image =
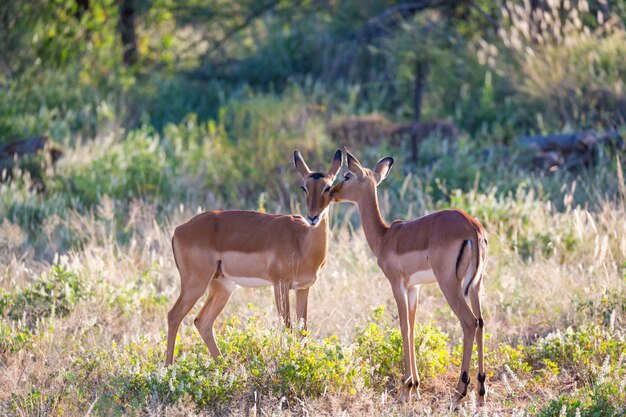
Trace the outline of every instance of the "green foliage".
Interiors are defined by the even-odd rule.
[[[504,366],[508,367],[512,372],[521,373],[529,373],[532,369],[527,360],[526,348],[522,345],[514,346],[507,344],[500,344],[496,351],[490,353],[490,361],[495,366],[504,368]]]
[[[155,348],[154,343],[146,338],[119,348],[114,343],[112,351],[95,352],[76,361],[75,366],[79,374],[83,372],[107,375],[110,394],[108,399],[102,399],[97,406],[100,410],[123,409],[122,404],[136,407],[150,401],[171,404],[188,397],[199,408],[219,409],[227,404],[229,400],[253,389],[291,398],[306,396],[312,398],[331,393],[348,392],[354,395],[357,374],[350,351],[345,349],[335,337],[318,340],[304,338],[287,330],[278,331],[259,326],[260,317],[254,314],[242,324],[237,317],[231,318],[228,325],[217,335],[222,354],[217,363],[210,358],[205,345],[194,330],[185,334],[186,342],[178,342],[176,365],[167,368],[163,366],[164,342]]]
[[[314,397],[333,392],[354,392],[354,387],[356,372],[352,363],[353,358],[350,351],[345,349],[336,337],[316,340],[287,331],[277,332],[272,329],[263,329],[259,324],[259,317],[251,316],[244,324],[243,328],[231,325],[239,321],[235,318],[220,337],[218,342],[226,360],[245,364],[252,385],[262,389],[274,391],[281,395],[292,397],[310,396]]]
[[[582,398],[573,398],[566,395],[562,395],[552,401],[538,412],[537,416],[544,417],[562,416],[573,417],[607,417],[622,416],[626,415],[626,411],[622,407],[624,398],[624,394],[619,392],[619,388],[614,384],[606,384],[594,387],[587,399],[583,394]]]
[[[360,361],[360,366],[366,386],[381,390],[396,387],[402,382],[404,367],[403,345],[401,332],[396,326],[392,327],[384,321],[384,309],[382,306],[375,309],[372,314],[369,323],[358,328],[355,339],[356,347],[354,354]],[[415,324],[415,340],[417,367],[421,379],[427,379],[432,378],[444,371],[450,362],[450,355],[448,349],[448,336],[432,324]]]
[[[88,206],[98,203],[103,195],[108,195],[117,199],[130,199],[142,197],[169,196],[172,189],[172,168],[167,159],[166,153],[160,145],[158,137],[151,136],[151,130],[146,128],[134,131],[122,142],[114,143],[97,158],[87,164],[72,167],[70,171],[62,174],[59,186],[60,190],[72,195]]]
[[[77,302],[86,296],[86,288],[83,282],[76,274],[66,271],[61,265],[54,265],[48,274],[44,275],[21,290],[2,295],[0,299],[0,310],[4,316],[14,321],[21,320],[31,328],[40,319],[52,316],[61,317],[68,315],[73,309]]]
[[[7,320],[2,320],[0,323],[0,354],[3,354],[7,352],[16,352],[20,350],[32,339],[33,335],[30,330],[15,323],[12,323]]]
[[[78,302],[87,296],[88,292],[86,287],[82,280],[75,274],[65,270],[61,265],[53,265],[50,271],[25,287],[9,293],[0,291],[0,353],[18,351],[32,340],[36,333],[37,326],[40,321],[50,317],[63,317],[68,315],[75,307]]]
[[[561,368],[567,369],[585,380],[592,381],[610,372],[624,375],[625,371],[620,364],[622,360],[621,356],[626,349],[626,343],[619,335],[615,335],[607,329],[593,325],[583,325],[575,330],[570,327],[563,332],[559,330],[538,340],[527,352],[529,363],[536,367],[540,367],[548,361],[558,363]]]
[[[245,370],[233,363],[221,363],[217,364],[210,358],[204,345],[199,341],[191,346],[191,350],[178,359],[174,367],[163,368],[161,352],[148,347],[150,341],[144,340],[142,342],[130,344],[124,347],[121,356],[121,365],[131,370],[124,375],[114,380],[114,388],[113,401],[124,404],[130,404],[136,407],[151,398],[170,404],[174,403],[188,394],[199,407],[205,407],[221,402],[226,402],[245,387],[246,377]]]

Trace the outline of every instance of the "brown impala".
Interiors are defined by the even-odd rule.
[[[176,337],[181,322],[208,287],[208,297],[194,322],[212,356],[216,358],[220,353],[213,334],[213,324],[238,285],[249,287],[273,286],[278,311],[286,326],[291,327],[288,290],[296,290],[296,317],[306,328],[308,292],[310,287],[315,283],[319,270],[326,263],[329,231],[327,210],[331,201],[330,188],[343,162],[342,152],[338,149],[327,172],[311,172],[297,150],[294,154],[295,166],[303,178],[302,188],[306,196],[307,210],[307,220],[300,216],[267,214],[251,211],[215,211],[199,214],[188,222],[176,228],[172,241],[175,260],[181,277],[181,293],[168,315],[168,338],[166,364],[172,364]]]
[[[394,221],[390,226],[385,223],[379,211],[376,188],[387,175],[393,164],[393,159],[389,157],[382,158],[372,170],[363,167],[355,157],[347,152],[348,170],[343,181],[332,188],[331,193],[334,201],[349,201],[357,204],[366,238],[371,249],[377,258],[379,266],[389,280],[398,309],[403,343],[406,374],[401,393],[402,398],[418,393],[419,380],[415,359],[414,336],[414,325],[420,285],[437,282],[451,308],[460,320],[464,336],[464,345],[460,380],[457,385],[456,404],[466,395],[470,381],[469,370],[473,343],[476,336],[478,352],[479,403],[483,403],[486,392],[483,353],[483,330],[484,322],[481,314],[479,293],[487,254],[487,243],[486,232],[479,222],[460,210],[443,210],[408,222]]]

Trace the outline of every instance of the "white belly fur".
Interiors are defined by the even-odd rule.
[[[224,277],[232,282],[237,285],[245,287],[253,288],[271,286],[274,284],[270,281],[262,278],[252,277],[239,277],[229,276],[225,274]]]
[[[426,270],[418,271],[409,276],[408,283],[407,287],[410,287],[418,285],[433,283],[437,281],[432,269]]]

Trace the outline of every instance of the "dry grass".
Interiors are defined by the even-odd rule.
[[[179,284],[169,245],[172,228],[195,213],[173,206],[157,221],[156,207],[137,201],[130,205],[122,223],[113,221],[120,204],[105,198],[97,209],[85,215],[70,211],[66,216],[49,218],[39,239],[54,248],[56,233],[69,233],[81,246],[52,259],[83,278],[91,295],[79,303],[69,316],[42,321],[31,343],[20,350],[1,354],[0,403],[17,415],[61,414],[83,414],[107,391],[95,383],[89,398],[74,399],[70,391],[78,385],[67,374],[77,359],[91,351],[112,350],[145,337],[162,353],[167,310],[177,295]],[[516,224],[516,219],[483,219],[490,234],[490,255],[484,287],[484,308],[487,325],[487,369],[490,375],[489,405],[480,409],[480,414],[523,414],[533,406],[539,406],[562,392],[570,392],[578,382],[556,379],[550,382],[518,378],[501,357],[494,358],[502,344],[526,344],[550,331],[601,320],[609,297],[624,298],[624,260],[626,256],[626,214],[623,203],[604,202],[596,213],[579,208],[557,212],[547,203],[524,199],[486,201],[482,195],[466,196],[473,207],[519,206],[520,214],[530,214],[526,224]],[[387,281],[378,268],[360,229],[354,230],[345,220],[345,209],[335,209],[329,259],[310,295],[310,334],[315,340],[336,334],[347,347],[353,342],[356,326],[367,322],[373,308],[384,304],[389,320],[395,324],[395,308]],[[247,393],[227,407],[230,415],[438,415],[447,412],[459,366],[454,359],[444,374],[423,383],[419,402],[397,403],[394,392],[380,393],[364,387],[354,394],[331,394],[317,398],[276,398],[270,393]],[[4,220],[2,224],[0,287],[8,293],[49,270],[50,261],[35,254],[19,227]],[[235,315],[244,319],[259,313],[268,328],[278,327],[270,289],[239,289],[223,312],[222,324]],[[460,341],[460,328],[435,284],[422,289],[418,322],[432,321],[450,335],[453,349]],[[177,415],[199,412],[188,399],[171,405],[147,404],[135,411],[148,414]],[[554,237],[531,251],[525,260],[514,243],[521,236],[511,236],[511,224],[517,234],[531,236],[538,231]],[[182,325],[181,339],[187,347],[193,332],[192,320],[202,304],[202,299]],[[623,310],[616,308],[609,315],[610,326],[617,329],[624,321]],[[28,406],[14,402],[35,391],[42,395]],[[472,393],[460,414],[474,414],[476,397]],[[120,243],[113,237],[119,229],[130,231],[126,243]],[[52,407],[45,397],[57,395]],[[567,236],[575,243],[565,244],[560,237]]]

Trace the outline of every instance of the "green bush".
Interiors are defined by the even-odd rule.
[[[564,416],[571,417],[607,417],[626,416],[626,409],[623,408],[623,402],[626,398],[624,394],[616,384],[604,384],[594,388],[588,397],[580,392],[575,392],[572,396],[562,395],[548,403],[545,407],[541,409],[537,415],[540,417],[560,417]]]
[[[0,354],[7,352],[17,352],[31,340],[33,335],[31,331],[27,328],[20,326],[16,323],[12,323],[4,320],[0,320]]]
[[[380,390],[397,386],[402,380],[404,369],[404,361],[402,335],[399,329],[384,322],[384,308],[380,306],[374,310],[368,324],[358,327],[355,339],[356,346],[354,354],[355,359],[359,361],[359,366],[367,386]],[[415,325],[415,341],[416,357],[418,372],[421,380],[431,378],[444,371],[450,362],[450,356],[447,345],[449,340],[446,334],[431,323]]]
[[[60,265],[54,265],[49,273],[41,277],[24,288],[15,292],[0,295],[0,311],[6,317],[15,321],[21,320],[29,327],[33,327],[39,319],[52,316],[61,317],[68,315],[74,308],[77,303],[87,295],[86,287],[81,279],[74,273],[67,271]]]
[[[78,199],[85,205],[90,206],[98,203],[103,195],[108,195],[115,199],[126,200],[143,197],[155,197],[168,198],[172,192],[173,167],[160,143],[158,136],[149,127],[131,131],[125,141],[110,144],[108,149],[102,150],[101,154],[87,164],[70,167],[67,171],[60,173],[60,180],[58,186],[60,190]]]
[[[86,297],[88,292],[83,282],[76,274],[67,271],[59,265],[53,265],[50,271],[25,287],[11,292],[0,292],[0,353],[18,351],[34,337],[37,325],[40,320],[50,317],[63,317],[68,315],[80,300]]]
[[[624,375],[626,371],[620,366],[621,356],[626,350],[626,342],[622,336],[616,335],[604,328],[594,325],[584,325],[574,330],[570,327],[563,331],[558,330],[536,341],[527,351],[527,357],[530,364],[537,368],[542,367],[546,360],[557,363],[561,368],[577,375],[584,381],[591,382],[595,381],[601,373],[606,373],[607,366],[614,373]]]
[[[244,369],[236,364],[223,361],[216,363],[211,359],[203,343],[196,339],[196,344],[187,347],[192,351],[187,351],[178,357],[175,366],[165,368],[162,363],[163,359],[160,353],[156,356],[154,350],[148,346],[149,342],[132,343],[124,347],[121,365],[131,370],[127,374],[115,379],[114,399],[123,404],[141,405],[148,399],[153,398],[168,405],[174,403],[188,394],[199,407],[214,406],[218,403],[226,403],[231,397],[245,388],[246,378],[246,373]]]
[[[354,394],[357,374],[350,351],[345,349],[335,337],[319,340],[310,340],[288,330],[278,330],[259,326],[259,315],[253,315],[243,323],[236,317],[230,318],[229,323],[216,335],[222,354],[217,363],[211,358],[206,347],[194,328],[186,332],[184,341],[178,340],[174,367],[164,367],[164,342],[157,348],[152,347],[153,343],[146,339],[118,348],[114,343],[112,351],[95,352],[76,360],[75,366],[78,371],[105,375],[107,388],[110,392],[110,400],[101,400],[98,405],[99,409],[119,409],[123,403],[136,406],[152,401],[167,404],[172,404],[187,396],[200,408],[220,409],[232,399],[252,390],[292,398],[305,396],[311,399],[328,393],[346,392]]]

